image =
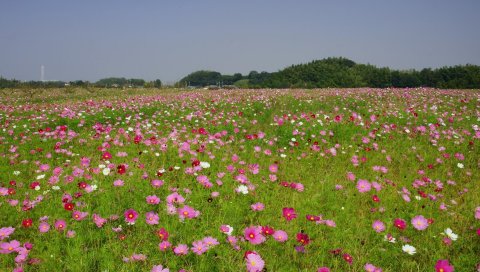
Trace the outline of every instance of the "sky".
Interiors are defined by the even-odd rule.
[[[274,72],[291,65],[329,57],[345,57],[357,62],[395,69],[418,69],[467,64],[480,65],[480,16],[480,0],[405,0],[401,1],[379,0],[311,0],[256,0],[227,0],[117,1],[21,0],[0,0],[0,76],[22,80],[40,80],[40,66],[45,66],[45,80],[87,80],[93,82],[106,77],[142,78],[146,80],[160,79],[165,83],[172,83],[197,70],[212,70],[227,74],[239,73],[248,74],[251,70]]]

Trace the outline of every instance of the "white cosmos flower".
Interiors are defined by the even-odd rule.
[[[238,190],[236,191],[245,195],[246,194],[248,194],[248,187],[244,185],[240,185],[236,190]]]
[[[414,255],[416,252],[416,248],[410,245],[406,244],[407,245],[402,246],[402,250],[405,252],[410,255]]]
[[[205,169],[210,167],[210,164],[207,162],[200,162],[200,166]]]
[[[463,167],[465,166],[461,163],[457,163],[457,167],[461,169],[465,168]]]
[[[110,171],[111,171],[110,168],[104,168],[102,172],[105,176],[109,175]]]
[[[285,154],[281,154],[280,157],[285,158],[287,156]]]
[[[453,232],[450,228],[448,228],[444,230],[444,232],[448,237],[449,238],[453,241],[456,241],[458,239],[458,235],[454,233]]]
[[[39,179],[43,179],[45,176],[45,174],[41,174],[43,175],[38,175],[36,179],[38,180]]]
[[[54,190],[58,190],[61,188],[58,186],[52,186],[52,189]]]
[[[15,171],[12,173],[16,176],[17,176],[22,172],[18,171]]]

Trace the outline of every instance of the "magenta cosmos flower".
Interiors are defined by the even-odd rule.
[[[415,229],[420,230],[425,230],[428,226],[428,220],[424,217],[421,215],[417,215],[419,216],[414,217],[411,221],[412,224]]]
[[[67,225],[65,221],[63,220],[57,220],[54,225],[55,229],[59,230],[57,231],[61,231],[65,230]]]
[[[249,227],[244,230],[244,235],[245,239],[249,241],[252,244],[259,244],[263,243],[266,239],[262,234],[261,231],[261,227],[257,226],[251,226],[253,227]]]
[[[298,216],[293,208],[286,207],[282,209],[282,213],[284,218],[288,221],[290,221],[296,218]]]
[[[129,225],[133,225],[138,217],[138,212],[132,209],[129,209],[125,211],[124,216],[125,220]]]
[[[245,258],[246,260],[247,271],[250,272],[257,272],[262,271],[265,265],[265,263],[264,261],[258,253],[252,252],[250,253],[248,253]]]
[[[452,272],[454,271],[454,267],[451,264],[450,265],[448,260],[440,260],[436,262],[435,268],[436,272]]]
[[[406,224],[405,220],[398,218],[397,217],[394,221],[394,226],[398,228],[400,230],[404,230],[406,228]]]

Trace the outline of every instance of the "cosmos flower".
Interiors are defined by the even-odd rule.
[[[416,252],[416,248],[410,245],[406,244],[402,246],[402,250],[406,253],[410,255],[414,255]]]
[[[132,209],[129,209],[125,211],[124,214],[125,222],[126,220],[127,224],[131,225],[135,224],[136,219],[138,218],[138,212]]]
[[[251,252],[251,253],[246,254],[245,258],[246,262],[247,270],[249,272],[258,272],[262,271],[265,265],[265,263],[264,261],[259,254],[255,252]]]
[[[449,261],[447,260],[438,260],[435,266],[435,271],[438,272],[453,272],[454,270],[454,269],[453,265],[449,264]]]
[[[371,184],[366,180],[359,179],[357,183],[357,188],[360,193],[364,193],[370,191],[371,189]]]
[[[189,250],[187,245],[183,244],[180,244],[175,247],[174,248],[173,250],[176,255],[184,255],[188,254],[188,250]]]
[[[159,218],[158,214],[152,211],[151,212],[147,212],[145,215],[146,219],[146,223],[149,225],[157,225],[159,222]]]
[[[288,238],[288,236],[286,232],[282,230],[277,230],[273,233],[272,237],[273,236],[275,240],[281,242],[285,242]]]
[[[244,235],[245,239],[249,241],[252,244],[259,244],[263,243],[266,239],[262,234],[261,231],[261,227],[255,226],[251,226],[253,227],[247,227],[244,231]]]
[[[376,220],[372,225],[373,229],[378,233],[383,232],[385,229],[385,225],[382,221]]]
[[[10,235],[14,233],[15,229],[16,228],[10,227],[2,227],[4,228],[0,228],[0,241],[4,240],[5,238],[9,238]]]
[[[288,221],[290,221],[296,218],[298,216],[293,208],[286,207],[282,209],[282,214],[284,218]]]
[[[412,218],[411,222],[414,228],[418,230],[425,230],[428,226],[428,220],[424,217],[421,215],[419,215]]]

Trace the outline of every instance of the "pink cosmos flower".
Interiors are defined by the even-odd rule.
[[[119,187],[124,186],[124,181],[119,179],[117,181],[116,179],[113,183],[113,184],[115,187]]]
[[[447,260],[438,260],[435,266],[435,271],[438,272],[453,272],[454,270],[454,269],[453,265],[449,264],[449,261]]]
[[[4,228],[0,228],[0,241],[2,241],[4,239],[9,237],[15,230],[15,228],[11,227],[2,227]]]
[[[88,214],[88,212],[74,211],[72,214],[72,218],[77,221],[80,221],[85,219]]]
[[[14,240],[13,240],[9,242],[0,243],[0,253],[3,254],[8,254],[17,251],[17,250],[20,246],[20,244],[18,241]]]
[[[322,268],[318,268],[317,272],[330,272],[331,270],[327,267],[320,267]]]
[[[426,218],[421,215],[415,216],[417,217],[412,218],[411,222],[414,228],[418,230],[425,230],[428,226],[428,222]]]
[[[476,207],[475,212],[475,219],[480,220],[480,206],[478,207]]]
[[[383,232],[385,229],[385,225],[382,221],[376,220],[372,225],[373,229],[378,233]]]
[[[200,240],[201,241],[196,241],[192,243],[192,247],[193,246],[191,249],[194,253],[198,255],[202,255],[203,253],[207,251],[208,247],[204,242]]]
[[[261,231],[261,227],[257,226],[253,226],[251,227],[247,227],[244,231],[244,235],[245,239],[249,241],[252,244],[260,244],[264,242],[265,242],[266,238],[262,235]]]
[[[152,205],[156,205],[160,203],[160,197],[159,199],[156,195],[146,196],[146,201],[147,203]]]
[[[269,167],[269,171],[272,173],[274,173],[278,172],[278,165],[276,164],[271,164]]]
[[[149,225],[157,225],[159,222],[159,218],[158,214],[152,211],[151,212],[147,212],[145,215],[146,219],[146,223]]]
[[[164,183],[163,180],[153,180],[152,179],[151,184],[154,188],[158,188],[162,186],[163,186]]]
[[[169,248],[171,247],[171,243],[168,241],[163,241],[159,243],[159,250],[161,251],[165,251]]]
[[[188,246],[184,244],[180,244],[176,246],[173,250],[176,255],[186,255],[188,252]]]
[[[297,216],[294,209],[286,207],[282,209],[282,213],[284,218],[288,221],[290,221],[296,218]]]
[[[124,216],[125,220],[129,225],[133,225],[138,217],[138,212],[132,209],[129,209],[124,212]]]
[[[95,224],[96,224],[98,228],[101,228],[107,221],[107,220],[101,217],[101,216],[97,214],[95,214],[91,215],[93,216],[93,220]]]
[[[208,248],[210,248],[216,245],[220,245],[219,244],[218,240],[214,238],[209,236],[209,237],[202,238],[204,239],[202,240],[204,244],[206,244]]]
[[[161,265],[155,265],[157,266],[153,266],[151,272],[168,272],[171,271],[167,268],[163,268],[163,266]]]
[[[221,225],[220,227],[220,231],[228,235],[231,235],[233,231],[233,228],[229,225]]]
[[[167,196],[166,201],[169,204],[180,204],[185,202],[185,198],[176,192],[173,193]]]
[[[357,183],[357,188],[360,193],[364,193],[370,191],[371,189],[371,184],[366,180],[359,179]]]
[[[251,205],[251,209],[254,211],[260,211],[264,210],[264,204],[260,202],[258,202],[256,203]]]
[[[41,233],[45,233],[49,231],[50,229],[50,225],[46,222],[41,222],[39,225],[39,230]]]
[[[275,240],[281,242],[285,242],[288,238],[288,236],[286,232],[282,230],[277,230],[273,233],[272,237],[273,236]]]
[[[65,230],[65,229],[67,225],[65,221],[60,219],[61,220],[57,220],[54,225],[56,230],[61,231]]]
[[[178,209],[177,212],[180,218],[186,218],[190,219],[194,218],[198,216],[198,211],[197,211],[191,207],[187,205],[182,206],[184,207]]]
[[[265,263],[264,261],[259,254],[255,252],[251,252],[246,255],[246,261],[247,271],[250,272],[258,272],[262,271],[265,265]]]

